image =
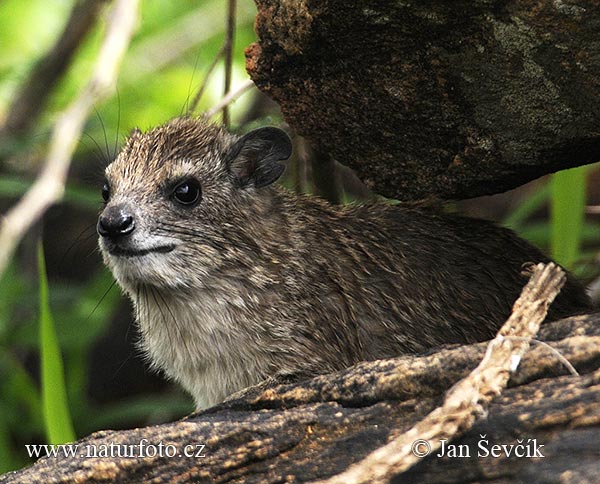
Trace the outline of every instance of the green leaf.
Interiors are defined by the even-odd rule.
[[[47,441],[51,444],[58,444],[76,440],[67,401],[62,358],[49,305],[49,294],[43,247],[40,240],[38,247],[39,290],[40,308],[40,353],[42,396],[42,405]]]
[[[589,167],[581,167],[560,172],[553,175],[551,182],[551,252],[554,259],[567,268],[572,268],[580,256],[580,250],[583,231],[586,196],[586,177]]]
[[[9,430],[7,423],[5,420],[5,412],[0,401],[0,474],[13,470],[16,459],[13,455]]]
[[[549,247],[551,243],[551,224],[545,222],[529,223],[519,231],[519,236],[534,244],[534,245],[543,249]],[[581,243],[591,245],[596,244],[599,239],[600,241],[600,224],[596,224],[588,222],[583,225],[580,241]]]

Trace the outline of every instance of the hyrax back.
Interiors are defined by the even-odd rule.
[[[270,378],[297,378],[338,370],[360,361],[423,351],[438,344],[475,342],[491,338],[508,315],[526,280],[522,273],[522,264],[549,260],[536,249],[507,230],[487,222],[439,213],[431,209],[382,204],[335,207],[315,198],[294,194],[272,185],[285,169],[280,162],[292,153],[288,136],[274,128],[261,128],[240,138],[198,119],[179,118],[145,134],[135,131],[118,157],[106,170],[105,207],[99,219],[100,245],[105,261],[134,304],[144,347],[154,365],[182,384],[195,398],[199,408],[222,401],[228,394]],[[588,309],[589,304],[583,288],[570,277],[547,317],[554,319]]]

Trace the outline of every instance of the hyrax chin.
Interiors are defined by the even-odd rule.
[[[382,204],[335,207],[315,198],[294,194],[273,185],[285,169],[281,162],[292,154],[288,135],[275,128],[262,128],[240,137],[198,119],[177,118],[144,134],[135,130],[114,162],[107,167],[103,196],[106,202],[98,221],[99,243],[105,262],[133,302],[144,348],[153,364],[186,388],[194,396],[198,409],[213,405],[232,393],[268,379],[295,379],[342,369],[357,362],[422,351],[443,343],[468,343],[491,338],[507,316],[524,283],[522,264],[549,260],[510,231],[484,221],[443,214],[431,209]],[[567,284],[552,307],[548,318],[554,319],[588,309],[588,300],[582,287],[569,276]]]

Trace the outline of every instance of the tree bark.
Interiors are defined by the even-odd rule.
[[[385,196],[406,200],[427,198],[458,199],[504,191],[551,172],[600,160],[600,44],[597,40],[600,23],[600,4],[595,0],[457,0],[347,2],[339,0],[256,0],[258,11],[256,30],[260,41],[247,48],[247,69],[257,86],[280,104],[283,114],[292,128],[343,164],[349,165],[370,188]]]
[[[0,477],[1,484],[40,482],[113,482],[122,483],[149,482],[153,479],[163,482],[260,483],[291,482],[308,482],[337,474],[412,426],[440,404],[446,391],[478,365],[485,352],[486,342],[475,345],[445,348],[421,357],[409,356],[360,364],[345,371],[275,388],[228,402],[178,422],[127,431],[102,431],[80,441],[78,452],[85,453],[89,447],[98,451],[138,449],[141,442],[153,447],[172,445],[176,453],[183,453],[185,448],[200,452],[204,457],[67,457],[43,458],[31,467]],[[595,482],[600,472],[598,445],[600,438],[600,314],[562,320],[543,326],[540,336],[578,368],[579,376],[570,375],[557,357],[545,347],[536,345],[525,356],[506,390],[490,404],[487,415],[458,440],[451,442],[469,450],[469,457],[438,457],[432,453],[407,472],[396,476],[391,482],[458,483],[485,481],[490,483],[529,482]],[[532,456],[536,448],[544,457],[506,457],[499,449],[500,457],[476,455],[493,451],[492,445],[529,445]]]

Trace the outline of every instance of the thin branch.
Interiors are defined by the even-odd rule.
[[[123,70],[121,83],[134,84],[145,78],[150,74],[160,71],[178,60],[190,50],[215,36],[223,33],[223,24],[214,20],[214,16],[219,12],[226,12],[222,2],[213,0],[204,4],[197,9],[177,19],[169,25],[169,27],[146,39],[142,39],[134,45],[128,55],[128,61]],[[237,19],[240,24],[247,25],[252,23],[256,12],[253,2],[242,2],[237,9]]]
[[[221,47],[214,58],[207,70],[202,83],[200,87],[196,93],[188,109],[188,113],[193,113],[196,109],[198,104],[208,85],[211,76],[215,68],[218,63],[222,58],[225,52],[225,44],[221,46]]]
[[[426,449],[425,455],[440,448],[440,441],[453,439],[467,431],[484,412],[489,402],[505,388],[511,372],[516,370],[521,359],[546,316],[548,308],[562,287],[566,279],[565,273],[553,263],[537,265],[531,278],[514,305],[512,314],[488,346],[483,360],[467,377],[461,380],[448,391],[443,405],[435,410],[409,430],[374,452],[342,473],[324,481],[320,484],[375,484],[388,482],[396,475],[408,469],[421,459],[417,455]]]
[[[226,94],[217,104],[203,114],[205,117],[210,118],[216,114],[235,100],[245,92],[254,86],[252,79],[247,79],[235,89]]]
[[[64,192],[65,182],[73,152],[80,137],[85,122],[95,103],[108,96],[114,87],[122,59],[128,46],[137,21],[138,0],[116,0],[108,18],[107,29],[91,78],[78,97],[63,113],[58,119],[54,127],[49,150],[45,165],[32,187],[8,213],[2,221],[0,228],[0,275],[3,273],[16,247],[28,229],[41,217],[48,207],[61,198]]]
[[[51,50],[35,64],[27,80],[16,95],[9,109],[4,122],[0,130],[0,136],[5,137],[23,136],[35,123],[56,83],[69,66],[72,59],[83,39],[95,24],[100,8],[107,0],[86,0],[76,2],[63,31]]]
[[[600,206],[596,205],[589,205],[585,207],[585,212],[588,214],[595,215],[600,214]]]
[[[225,96],[230,92],[232,73],[232,63],[234,42],[235,26],[236,0],[228,0],[228,10],[227,21],[226,38],[224,46],[225,70],[223,95]],[[228,105],[223,106],[223,125],[228,128],[230,123]]]

